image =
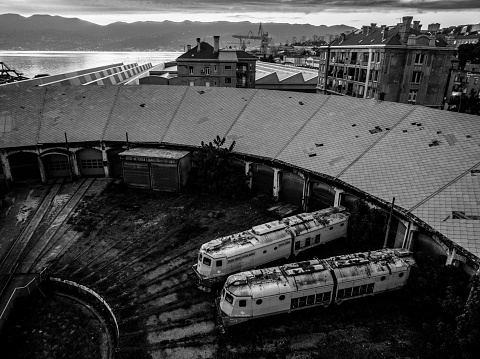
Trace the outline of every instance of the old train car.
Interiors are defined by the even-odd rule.
[[[346,300],[373,295],[402,288],[406,283],[412,267],[415,263],[412,253],[405,249],[383,249],[375,251],[333,257],[326,259],[317,259],[264,269],[247,271],[232,275],[228,277],[217,303],[222,325],[226,327],[253,319],[318,306],[327,306],[333,303],[339,304]]]
[[[344,206],[333,207],[310,213],[303,213],[256,226],[246,231],[213,240],[203,244],[199,251],[197,263],[192,268],[197,278],[199,287],[207,291],[215,283],[223,282],[230,274],[258,267],[276,260],[283,258],[287,259],[292,255],[296,256],[300,252],[341,237],[345,237],[347,232],[349,214]]]

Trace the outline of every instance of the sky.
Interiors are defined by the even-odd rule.
[[[456,25],[480,23],[480,0],[39,0],[0,0],[0,14],[13,13],[28,16],[35,14],[47,14],[78,18],[102,25],[118,21],[128,22],[143,21],[162,21],[167,20],[179,22],[184,20],[208,22],[213,21],[249,21],[253,23],[296,23],[318,25],[333,25],[344,24],[358,28],[373,22],[378,24],[393,25],[401,21],[401,16],[412,16],[422,24],[425,30],[430,23],[440,23],[442,27]]]

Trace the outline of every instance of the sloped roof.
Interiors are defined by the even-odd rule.
[[[126,132],[131,143],[144,143],[173,144],[181,146],[200,146],[201,141],[209,141],[217,135],[227,138],[227,146],[236,141],[235,152],[303,169],[357,191],[365,193],[381,202],[388,203],[394,197],[398,210],[411,214],[449,240],[478,257],[480,253],[480,130],[478,116],[438,110],[419,106],[355,98],[293,92],[244,89],[177,86],[108,86],[78,87],[63,87],[36,88],[25,91],[0,89],[0,123],[4,124],[0,136],[0,148],[11,148],[51,143],[63,143],[66,133],[70,142],[95,141],[126,141]]]
[[[254,60],[257,58],[255,56],[241,50],[224,50],[220,49],[218,52],[214,52],[214,47],[206,42],[200,42],[200,51],[197,51],[198,45],[176,58],[177,61],[200,60],[215,60],[226,61],[249,60]]]
[[[399,25],[387,27],[388,31],[386,39],[382,41],[383,34],[381,27],[376,27],[372,29],[367,33],[364,33],[361,29],[346,35],[344,39],[340,37],[332,42],[330,46],[334,47],[337,46],[361,46],[384,45],[402,45],[399,33]],[[426,36],[426,35],[410,26],[408,34],[417,36],[422,35]],[[446,47],[447,45],[444,39],[438,38],[436,42],[436,47]]]

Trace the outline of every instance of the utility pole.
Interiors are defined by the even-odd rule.
[[[386,230],[384,243],[383,248],[386,248],[387,244],[388,237],[390,228],[391,219],[393,211],[395,199],[395,197],[393,197],[390,211],[388,221]]]

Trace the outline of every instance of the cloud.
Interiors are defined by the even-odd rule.
[[[0,11],[26,13],[50,13],[54,11],[59,14],[68,12],[72,14],[81,13],[118,13],[133,12],[137,13],[156,12],[173,12],[180,11],[188,13],[201,12],[223,13],[276,12],[316,13],[331,10],[350,12],[370,9],[374,11],[382,10],[401,11],[407,9],[419,11],[431,11],[480,9],[480,0],[474,0],[197,0],[78,0],[74,1],[68,0],[44,0],[37,2],[30,0],[11,0],[6,4],[0,4]]]

